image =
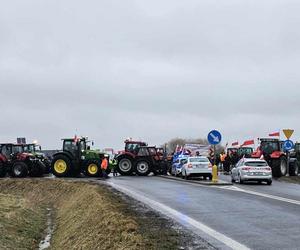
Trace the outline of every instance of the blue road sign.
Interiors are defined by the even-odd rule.
[[[289,151],[293,149],[294,148],[294,144],[293,141],[289,140],[286,140],[283,145],[285,151]]]
[[[221,133],[219,131],[215,130],[214,130],[210,132],[209,131],[208,138],[207,136],[208,142],[212,145],[217,145],[221,143],[222,137]]]

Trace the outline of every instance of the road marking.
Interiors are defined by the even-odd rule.
[[[200,183],[190,182],[179,179],[177,180],[183,183],[195,186],[199,186],[203,187],[220,189],[232,191],[241,192],[249,194],[258,196],[275,200],[289,203],[291,204],[300,205],[300,201],[273,195],[271,195],[254,191],[247,190],[234,186],[221,186],[205,185]],[[165,178],[168,179],[171,181],[178,181],[174,178]]]
[[[300,201],[286,198],[278,196],[266,194],[265,193],[261,193],[254,191],[247,190],[237,187],[234,186],[230,187],[216,187],[214,188],[225,189],[227,190],[241,192],[258,196],[268,198],[275,200],[281,201],[297,205],[300,205]]]
[[[187,224],[199,230],[232,249],[237,250],[248,250],[249,248],[242,244],[224,235],[205,225],[200,222],[193,219],[182,213],[163,204],[153,200],[147,197],[143,194],[139,194],[138,192],[134,191],[111,182],[108,182],[111,186],[120,191],[132,197],[137,200],[142,202],[157,211],[177,221],[182,224]]]

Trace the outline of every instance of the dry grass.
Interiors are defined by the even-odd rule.
[[[54,207],[55,227],[50,249],[160,249],[158,242],[162,239],[156,239],[157,232],[153,234],[147,225],[141,226],[141,221],[137,220],[134,214],[122,200],[121,198],[111,193],[107,187],[85,183],[59,180],[50,180],[26,179],[22,180],[8,179],[1,179],[0,184],[0,244],[6,249],[35,249],[37,246],[42,235],[43,230],[46,225],[46,207]],[[167,229],[172,232],[169,234],[177,241],[178,236],[173,230]],[[168,248],[172,249],[175,245],[170,243]],[[168,234],[160,234],[164,236]]]

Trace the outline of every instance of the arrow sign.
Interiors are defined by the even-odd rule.
[[[215,130],[214,130],[210,132],[209,131],[208,137],[208,139],[207,137],[209,143],[212,145],[217,145],[221,143],[222,137],[220,132]]]
[[[294,132],[294,130],[290,129],[284,129],[283,132],[288,140],[290,139]]]
[[[283,146],[285,150],[285,151],[289,151],[293,149],[294,148],[294,144],[293,141],[289,140],[286,140],[283,145]]]

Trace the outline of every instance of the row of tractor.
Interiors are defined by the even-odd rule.
[[[272,168],[272,172],[274,177],[280,177],[284,176],[288,174],[291,176],[296,176],[299,174],[300,158],[300,143],[296,143],[294,149],[290,153],[285,151],[283,147],[283,141],[277,139],[263,138],[259,138],[259,147],[255,150],[251,147],[238,147],[227,148],[227,154],[231,165],[235,165],[242,157],[249,158],[263,159],[267,161],[268,165]]]
[[[0,144],[0,177],[6,176],[7,174],[13,177],[27,177],[25,176],[39,177],[51,172],[57,177],[75,177],[82,174],[89,177],[98,177],[102,175],[101,164],[103,159],[110,157],[99,150],[91,149],[87,138],[84,137],[80,138],[69,138],[61,140],[63,143],[62,150],[54,154],[51,160],[46,157],[42,152],[40,146],[33,144],[20,144],[6,143]],[[153,172],[154,175],[167,174],[172,165],[172,156],[167,155],[166,149],[153,146],[148,146],[145,142],[129,140],[125,140],[125,149],[109,159],[109,167],[105,170],[108,175],[113,170],[122,175],[133,175],[146,176]],[[241,158],[264,158],[272,169],[273,177],[279,177],[284,176],[288,173],[292,176],[298,175],[300,162],[300,144],[296,143],[295,148],[289,154],[283,150],[283,142],[277,139],[260,139],[259,147],[255,150],[250,147],[238,147],[227,148],[227,159],[233,167]]]
[[[63,150],[53,155],[53,159],[51,165],[52,172],[55,176],[60,177],[76,176],[81,173],[90,177],[96,177],[101,175],[101,168],[100,168],[102,160],[106,155],[98,150],[91,150],[86,138],[81,138],[77,140],[71,139],[63,139]],[[109,161],[113,166],[107,169],[105,173],[109,174],[112,168],[113,168],[122,175],[131,175],[136,174],[141,176],[145,176],[152,172],[155,174],[162,174],[167,172],[168,167],[166,159],[164,157],[164,152],[162,148],[153,147],[147,146],[147,144],[143,142],[131,141],[127,140],[125,143],[125,149],[115,156],[114,159]]]

